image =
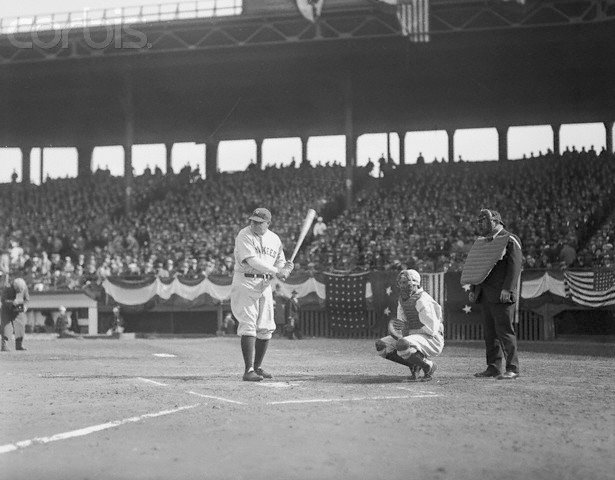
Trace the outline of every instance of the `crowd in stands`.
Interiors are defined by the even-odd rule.
[[[49,179],[41,185],[0,184],[0,245],[2,252],[0,271],[20,272],[34,290],[73,289],[100,283],[109,276],[139,279],[146,277],[181,278],[192,280],[233,273],[233,239],[254,207],[267,205],[273,212],[272,230],[279,234],[287,250],[291,252],[307,209],[314,208],[325,217],[296,258],[297,271],[318,271],[416,268],[421,271],[459,270],[476,235],[475,221],[478,210],[487,207],[500,211],[508,229],[521,237],[525,258],[525,268],[612,267],[615,230],[615,158],[605,152],[567,150],[561,157],[548,153],[512,162],[436,162],[402,166],[390,165],[381,179],[368,175],[369,166],[355,171],[355,204],[350,210],[343,210],[346,170],[339,164],[258,169],[251,167],[246,172],[221,173],[213,180],[203,180],[199,172],[186,167],[177,174],[163,175],[159,169],[134,178],[131,216],[125,214],[124,180],[101,170],[86,179]]]

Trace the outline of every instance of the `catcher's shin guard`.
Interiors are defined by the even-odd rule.
[[[425,357],[422,353],[417,351],[409,356],[408,361],[413,365],[415,365],[419,367],[425,371],[429,371],[431,367],[426,361],[425,363]]]
[[[384,358],[385,358],[396,363],[406,366],[411,367],[412,365],[409,361],[404,359],[397,354],[397,352],[392,352],[387,354]]]

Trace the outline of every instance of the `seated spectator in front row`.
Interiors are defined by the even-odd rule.
[[[58,334],[58,338],[76,338],[79,336],[70,330],[71,322],[66,312],[66,307],[60,305],[59,310],[60,314],[56,320],[56,330]]]

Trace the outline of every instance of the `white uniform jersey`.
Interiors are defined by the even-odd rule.
[[[254,269],[244,261],[250,257],[256,257],[264,263],[271,266],[282,267],[285,262],[285,257],[282,246],[282,243],[278,235],[268,229],[263,236],[259,236],[253,233],[248,225],[240,231],[235,240],[234,256],[235,262],[234,272],[242,274],[247,273],[263,273]]]
[[[278,268],[284,266],[285,258],[281,241],[277,234],[267,230],[263,236],[255,235],[249,226],[241,230],[235,240],[235,247],[234,251],[235,263],[233,281],[231,291],[231,307],[233,314],[238,321],[237,335],[255,336],[260,339],[270,339],[275,329],[271,277],[263,278],[262,273],[251,267],[245,260],[251,257],[255,257],[265,264]],[[262,275],[257,277],[251,275]]]

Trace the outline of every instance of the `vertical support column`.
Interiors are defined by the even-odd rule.
[[[404,166],[405,162],[405,143],[406,131],[398,131],[399,143],[399,164]]]
[[[22,155],[22,182],[20,183],[27,184],[31,184],[31,159],[32,147],[22,147],[20,148]]]
[[[308,150],[307,145],[308,147],[309,136],[302,136],[301,138],[300,136],[301,144],[301,162],[307,162],[308,160]]]
[[[448,129],[450,130],[446,130],[448,137],[448,160],[449,164],[453,164],[455,161],[455,156],[454,141],[455,131],[457,130],[451,129],[453,130]]]
[[[85,146],[81,146],[77,147],[78,159],[78,178],[89,178],[92,173],[92,156],[94,147],[89,145]],[[42,174],[42,154],[41,156],[41,176]]]
[[[205,143],[206,160],[205,161],[205,169],[206,179],[211,179],[215,178],[218,172],[218,156],[219,140],[211,140]]]
[[[610,154],[614,153],[613,146],[613,128],[614,122],[612,121],[606,121],[608,122],[604,122],[604,124],[606,131],[606,149],[608,154]]]
[[[98,334],[98,307],[88,308],[88,335],[94,335]]]
[[[39,185],[42,185],[44,180],[44,176],[43,172],[44,168],[44,150],[45,149],[41,148],[40,157],[40,163],[39,180]]]
[[[508,160],[508,134],[509,126],[501,126],[496,128],[498,135],[498,161],[504,161]]]
[[[222,305],[218,304],[216,312],[217,316],[217,327],[216,336],[220,336],[224,335],[223,316],[223,312]]]
[[[387,163],[391,158],[391,149],[390,132],[387,132]]]
[[[125,211],[127,216],[130,216],[132,209],[132,197],[133,193],[134,181],[132,169],[132,144],[127,142],[123,145],[124,155],[124,168],[125,190]]]
[[[262,150],[263,138],[257,138],[255,139],[256,147],[256,162],[257,168],[258,170],[262,170]]]
[[[356,163],[356,146],[357,140],[354,132],[353,109],[353,102],[352,81],[350,76],[348,75],[345,80],[343,87],[344,99],[344,123],[346,150],[346,189],[345,208],[349,210],[353,203],[354,175],[354,167]]]
[[[172,143],[165,143],[166,167],[166,174],[171,174],[173,173],[172,160],[172,149],[174,144]]]
[[[560,156],[561,155],[560,144],[560,133],[561,125],[559,124],[552,124],[551,126],[553,133],[553,152],[556,157]]]
[[[132,209],[132,200],[134,184],[132,162],[132,147],[134,143],[134,123],[135,119],[134,108],[132,84],[130,73],[129,71],[124,79],[124,86],[120,100],[123,108],[125,119],[125,135],[123,144],[124,154],[124,169],[125,191],[125,211],[127,216],[130,216]]]

